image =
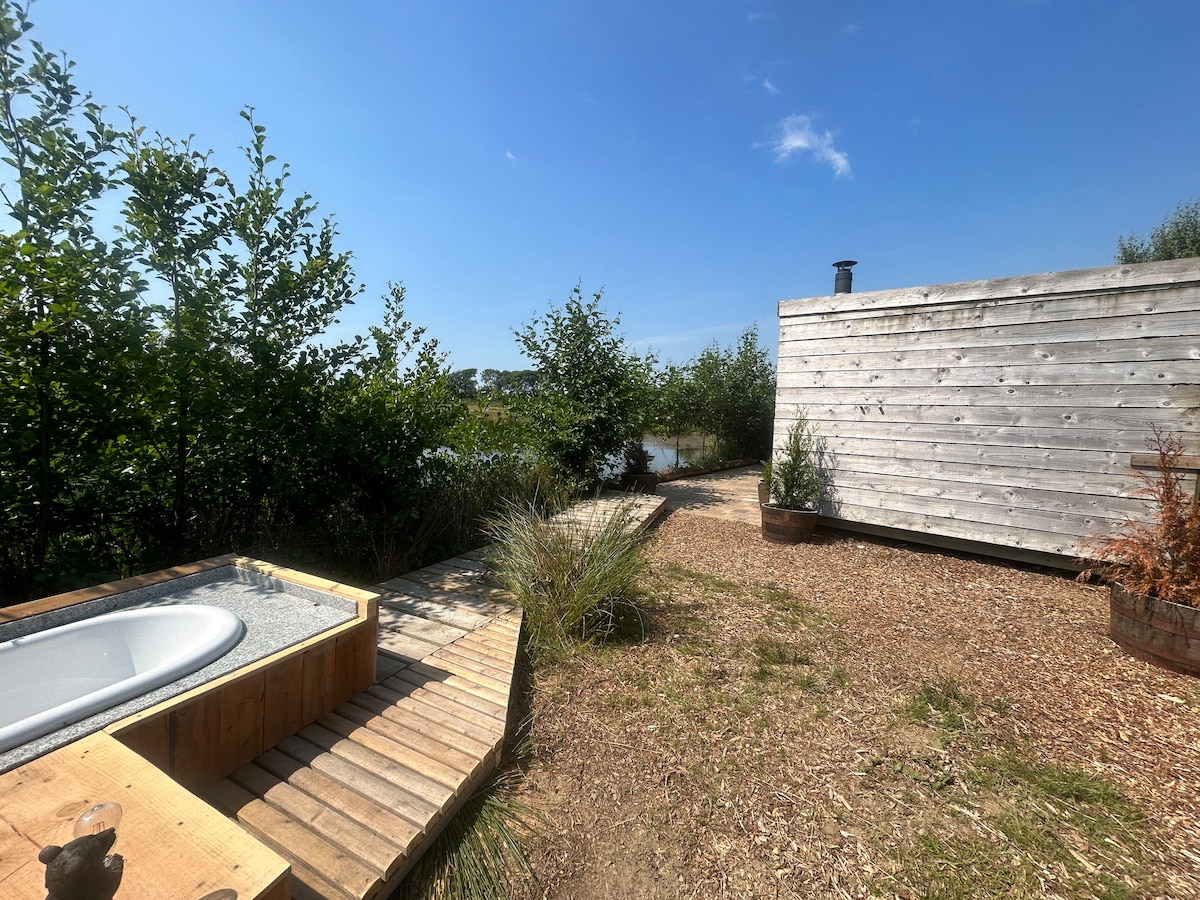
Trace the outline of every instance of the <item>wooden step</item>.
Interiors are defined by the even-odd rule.
[[[508,622],[484,641],[467,642],[441,659],[434,650],[312,723],[206,790],[206,797],[292,864],[294,898],[313,900],[384,900],[453,814],[496,763],[504,737],[512,670],[519,633]]]
[[[346,897],[364,900],[378,895],[383,885],[379,875],[347,850],[327,841],[304,823],[297,820],[228,779],[223,779],[202,789],[202,797],[235,819],[247,830],[289,861],[293,867],[293,879],[304,882],[319,895],[336,900]],[[310,871],[304,873],[297,872],[297,862]]]
[[[496,765],[502,748],[523,617],[510,594],[489,581],[482,551],[476,551],[380,584],[379,660],[376,684],[305,727],[205,791],[208,798],[291,863],[295,900],[384,900],[462,804]],[[604,498],[569,514],[588,523],[599,522],[626,498]],[[662,505],[663,497],[640,500],[630,527],[641,527]]]

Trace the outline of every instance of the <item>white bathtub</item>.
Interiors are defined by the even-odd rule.
[[[229,651],[243,637],[244,625],[234,613],[220,607],[190,604],[179,604],[113,612],[0,643],[0,754],[65,726],[126,701],[201,668]]]

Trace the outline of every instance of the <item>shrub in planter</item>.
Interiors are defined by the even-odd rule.
[[[783,446],[774,456],[769,469],[770,502],[761,505],[762,515],[762,531],[764,539],[777,543],[796,543],[810,539],[818,517],[817,506],[825,486],[825,478],[818,461],[815,442],[815,432],[802,411],[789,430]]]
[[[1155,475],[1137,474],[1144,484],[1138,493],[1150,500],[1153,514],[1148,521],[1128,519],[1122,523],[1120,534],[1094,538],[1085,544],[1085,552],[1096,561],[1079,576],[1082,582],[1099,575],[1111,584],[1110,634],[1118,644],[1135,656],[1176,671],[1200,675],[1200,500],[1185,493],[1178,465],[1185,449],[1179,436],[1155,430],[1147,445],[1158,455]]]
[[[642,440],[638,439],[626,443],[623,449],[625,469],[621,476],[621,486],[623,490],[644,493],[655,493],[659,480],[658,475],[650,470],[650,463],[655,457],[644,448]]]

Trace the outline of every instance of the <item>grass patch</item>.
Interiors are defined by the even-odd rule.
[[[891,851],[897,867],[886,886],[890,890],[901,887],[911,896],[939,900],[974,897],[1033,898],[1051,895],[1072,898],[1130,898],[1143,896],[1150,883],[1148,846],[1154,843],[1143,812],[1107,781],[1080,768],[1030,760],[1016,749],[980,753],[970,728],[979,709],[986,706],[1003,715],[1010,707],[1003,699],[984,703],[971,695],[953,677],[942,677],[920,684],[900,710],[901,718],[956,735],[955,752],[874,761],[870,769],[885,778],[894,771],[918,794],[926,790],[937,802],[919,801],[933,817],[914,838]]]
[[[753,680],[760,683],[776,681],[791,682],[806,690],[811,690],[815,682],[813,672],[796,671],[802,667],[812,667],[815,663],[810,653],[795,646],[789,642],[770,636],[759,636],[752,641],[751,650],[756,665],[750,676]]]
[[[976,710],[977,701],[963,689],[957,679],[952,676],[944,676],[922,683],[903,705],[902,712],[905,718],[918,724],[933,726],[948,732],[958,732],[964,730]]]
[[[1031,763],[1012,754],[979,759],[968,778],[976,787],[976,810],[989,810],[986,815],[955,813],[894,853],[899,867],[891,879],[923,898],[1039,898],[1049,894],[1072,898],[1131,898],[1143,896],[1151,884],[1147,846],[1151,840],[1143,813],[1107,782],[1081,770],[1050,764]]]
[[[754,639],[752,646],[753,653],[760,667],[791,666],[808,666],[813,664],[813,660],[810,654],[797,648],[786,642],[773,637],[760,636]]]
[[[635,509],[633,501],[617,506],[605,520],[593,522],[547,519],[533,506],[510,505],[503,514],[489,525],[488,533],[494,544],[488,559],[498,583],[513,593],[524,610],[529,649],[536,662],[548,662],[565,657],[582,643],[644,637],[645,622],[640,600],[640,580],[646,566],[641,535],[631,531]]]

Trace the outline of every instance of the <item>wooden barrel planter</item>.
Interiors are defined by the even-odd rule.
[[[798,510],[786,509],[767,504],[760,504],[762,519],[762,537],[769,542],[781,544],[795,544],[811,540],[819,513],[814,510]]]
[[[1114,641],[1132,656],[1173,671],[1200,677],[1200,609],[1164,601],[1147,595],[1132,594],[1115,584],[1110,588],[1110,634]]]
[[[657,473],[622,473],[621,478],[621,487],[623,491],[647,494],[655,494],[659,483],[659,477]]]

